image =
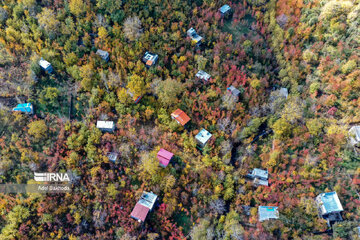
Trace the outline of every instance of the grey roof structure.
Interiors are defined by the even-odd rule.
[[[286,98],[288,98],[288,89],[286,88],[282,88],[278,91],[280,92],[280,96],[282,96]]]
[[[150,209],[150,211],[153,207],[156,201],[157,197],[157,195],[151,192],[146,192],[144,191],[139,201],[137,202],[144,206]]]
[[[349,132],[350,138],[349,136],[350,144],[353,146],[360,143],[360,125],[358,126],[354,126],[350,128]]]
[[[104,60],[107,61],[109,60],[109,53],[106,51],[105,51],[98,49],[96,53],[98,55]]]
[[[279,217],[278,207],[270,206],[259,206],[258,209],[259,221],[261,222],[267,220],[274,219],[278,219]]]
[[[192,40],[193,41],[198,44],[202,41],[203,38],[197,34],[196,30],[194,28],[190,28],[187,32],[187,34]]]
[[[234,96],[238,97],[240,94],[241,93],[240,90],[239,90],[232,85],[231,86],[227,88],[228,89],[226,90]]]
[[[210,79],[211,75],[202,70],[200,70],[200,72],[199,70],[195,76],[200,79],[207,81]]]
[[[268,179],[268,171],[266,170],[260,169],[258,168],[254,168],[251,174],[256,178],[258,178],[266,180]]]

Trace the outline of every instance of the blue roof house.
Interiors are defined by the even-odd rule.
[[[319,213],[324,219],[328,221],[328,225],[331,226],[332,223],[338,221],[342,221],[341,212],[344,210],[336,192],[334,191],[335,192],[323,193],[319,194],[316,198],[316,202],[318,207]]]
[[[219,11],[221,15],[221,17],[227,17],[231,16],[232,11],[230,6],[227,4],[223,5],[219,10]]]
[[[258,207],[258,211],[259,221],[261,222],[267,220],[274,219],[278,219],[279,217],[278,207],[270,206],[260,206]]]
[[[21,104],[18,104],[14,109],[13,107],[13,111],[16,111],[29,114],[33,114],[33,107],[31,103],[25,103]]]
[[[197,141],[200,147],[204,147],[208,141],[212,136],[212,134],[207,131],[208,130],[202,129],[195,137],[195,138]]]

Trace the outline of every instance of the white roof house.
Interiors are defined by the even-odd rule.
[[[150,67],[156,64],[158,60],[159,56],[158,55],[147,51],[144,55],[142,61],[147,65],[145,66]]]
[[[211,78],[211,75],[202,70],[200,70],[200,72],[199,70],[195,76],[200,79],[207,81]]]
[[[350,138],[349,136],[350,143],[353,147],[354,146],[360,143],[360,126],[354,126],[350,128],[349,132]]]
[[[267,220],[274,219],[278,219],[279,217],[278,207],[270,206],[260,206],[258,207],[258,211],[259,221],[261,222]]]
[[[98,49],[96,53],[98,55],[104,60],[107,62],[109,59],[109,53],[106,51],[105,51]]]
[[[51,73],[53,69],[52,68],[51,64],[47,61],[42,58],[41,58],[38,63],[39,63],[40,67],[44,70],[50,73]]]
[[[204,147],[208,141],[212,136],[212,134],[207,131],[208,130],[202,129],[195,137],[200,146]]]
[[[321,215],[325,215],[333,213],[338,213],[344,210],[336,192],[330,192],[328,193],[323,193],[319,194],[316,198],[316,201],[318,205],[319,210]]]
[[[251,173],[247,175],[247,177],[253,179],[253,182],[255,186],[259,185],[268,186],[268,171],[266,170],[261,169],[257,168],[254,168],[251,172]]]
[[[187,32],[187,35],[192,39],[192,43],[193,41],[196,45],[200,45],[201,41],[202,41],[203,37],[199,36],[194,28],[190,28]]]
[[[97,121],[97,123],[96,127],[101,130],[104,131],[106,131],[111,132],[115,130],[115,125],[113,121]]]

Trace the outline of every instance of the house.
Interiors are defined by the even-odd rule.
[[[147,68],[148,68],[156,64],[158,60],[158,55],[156,54],[154,54],[150,52],[146,52],[142,59],[142,60],[145,64]]]
[[[98,55],[104,60],[107,62],[109,61],[109,53],[106,51],[105,51],[98,49],[96,53]]]
[[[195,76],[198,78],[207,82],[211,77],[211,75],[202,70],[200,70],[200,72],[199,70]]]
[[[102,131],[109,132],[113,132],[115,129],[115,125],[113,121],[97,121],[97,125],[96,127]]]
[[[207,131],[208,130],[202,129],[195,137],[195,138],[197,141],[200,147],[204,147],[208,141],[212,136],[212,134]]]
[[[261,169],[257,168],[254,168],[251,173],[246,176],[247,177],[254,180],[253,181],[253,182],[255,186],[259,186],[260,185],[264,186],[268,186],[268,171],[266,170]]]
[[[279,95],[286,98],[287,100],[288,96],[288,89],[286,88],[281,88],[279,91]]]
[[[274,219],[278,219],[279,217],[278,207],[270,206],[260,206],[258,207],[258,211],[259,221],[261,222],[267,220]]]
[[[319,215],[320,213],[321,217],[327,220],[329,227],[334,222],[338,221],[342,221],[341,213],[343,210],[343,208],[336,192],[331,192],[327,193],[323,193],[319,194],[316,198],[316,203],[318,207]]]
[[[350,143],[350,145],[355,146],[359,146],[360,148],[360,125],[356,126],[354,126],[350,128],[349,132],[350,138],[349,137]]]
[[[116,163],[116,162],[118,158],[118,153],[114,152],[108,152],[107,155],[108,159],[113,162]]]
[[[232,15],[232,11],[231,7],[227,4],[223,5],[219,10],[219,11],[221,15],[221,17],[226,18]]]
[[[191,38],[193,44],[197,45],[195,46],[200,46],[202,42],[202,40],[203,38],[197,34],[194,28],[190,28],[187,32],[187,36]]]
[[[190,117],[181,110],[179,109],[175,110],[171,115],[171,118],[176,120],[177,122],[183,126],[184,126],[190,121]]]
[[[29,114],[33,114],[33,107],[31,103],[25,103],[21,104],[18,104],[14,109],[13,107],[13,111],[16,111]]]
[[[50,63],[42,58],[41,58],[38,63],[39,63],[40,67],[45,71],[49,73],[52,73],[53,71],[53,69]]]
[[[166,150],[161,148],[157,154],[157,159],[158,157],[160,166],[165,167],[167,166],[174,155],[174,154]]]
[[[157,195],[151,192],[146,192],[144,191],[140,199],[135,206],[131,213],[131,217],[140,222],[144,222],[148,213],[152,210],[154,206],[157,199]]]
[[[231,86],[227,88],[227,92],[236,97],[239,97],[240,93],[241,93],[240,90],[239,90],[232,85]]]

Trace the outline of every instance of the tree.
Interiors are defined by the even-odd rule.
[[[56,15],[53,10],[47,8],[43,8],[41,13],[37,15],[38,21],[40,26],[49,36],[54,35],[56,35],[59,31],[60,22],[56,19]],[[54,36],[51,37],[54,38]]]
[[[38,121],[34,121],[28,124],[29,129],[28,130],[28,134],[32,136],[34,136],[33,137],[35,141],[39,141],[47,137],[48,128],[44,120],[36,120]]]
[[[78,17],[79,16],[85,11],[85,9],[86,5],[84,4],[83,0],[70,0],[69,5],[70,12],[74,14],[74,15]]]
[[[125,21],[123,25],[124,32],[125,36],[128,40],[133,41],[137,40],[141,36],[143,29],[142,31],[141,23],[140,19],[136,16],[132,17],[128,17]]]
[[[158,96],[160,101],[163,105],[168,107],[174,104],[176,104],[178,98],[177,96],[184,91],[184,89],[183,85],[179,82],[173,79],[168,78],[164,81],[162,81],[156,86],[155,91]]]
[[[127,86],[129,90],[133,95],[135,97],[141,96],[145,94],[146,91],[144,79],[139,76],[135,74],[130,77],[130,78]]]

